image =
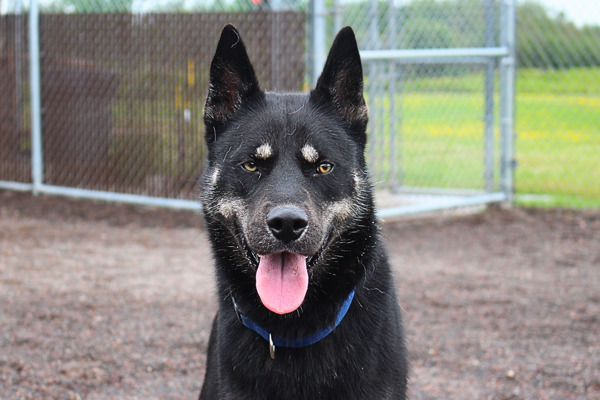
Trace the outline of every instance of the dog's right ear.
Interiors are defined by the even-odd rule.
[[[245,102],[256,96],[264,96],[260,88],[253,68],[250,61],[244,44],[237,30],[233,25],[229,24],[223,28],[210,69],[210,76],[208,94],[204,110],[204,121],[207,129],[206,138],[208,145],[216,139],[215,133],[230,120]]]
[[[332,45],[322,73],[318,79],[315,89],[311,92],[310,97],[314,103],[330,107],[347,126],[359,142],[364,146],[366,142],[366,128],[368,120],[368,113],[363,94],[363,72],[357,43],[353,30],[349,27],[344,27],[337,35]]]

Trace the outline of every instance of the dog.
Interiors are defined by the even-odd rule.
[[[353,30],[347,26],[337,34],[315,88],[309,94],[264,92],[260,87],[240,34],[233,25],[223,28],[210,69],[209,88],[204,113],[208,154],[201,195],[206,226],[215,262],[218,308],[208,343],[207,367],[199,400],[358,399],[406,399],[407,363],[400,309],[376,214],[364,156],[368,115],[364,98],[361,60]]]

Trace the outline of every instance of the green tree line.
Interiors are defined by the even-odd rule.
[[[538,3],[529,2],[521,5],[517,8],[517,53],[519,65],[524,67],[555,68],[561,69],[573,67],[591,67],[600,65],[600,25],[579,27],[564,17],[563,13],[552,17],[547,10]]]
[[[359,20],[363,17],[363,23],[355,27],[362,48],[373,48],[373,46],[415,49],[424,48],[477,47],[492,43],[499,46],[500,18],[500,1],[474,0],[414,0],[399,7],[390,6],[389,1],[379,1],[375,7],[367,1],[347,4],[344,10],[344,20]],[[561,69],[575,67],[591,67],[600,65],[600,25],[578,27],[563,14],[554,14],[538,2],[528,1],[517,5],[517,58],[519,67],[536,68],[552,68]],[[377,35],[374,35],[373,22],[375,14],[377,18]],[[490,30],[490,20],[493,26]]]

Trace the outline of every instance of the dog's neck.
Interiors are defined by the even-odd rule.
[[[240,312],[234,297],[232,295],[233,304],[236,312],[242,324],[255,332],[269,342],[271,358],[275,358],[275,347],[299,348],[306,347],[316,343],[328,336],[341,322],[349,309],[355,294],[355,289],[353,289],[348,296],[342,305],[334,323],[327,326],[307,336],[296,338],[290,338],[281,336],[273,335],[266,329],[256,322]]]

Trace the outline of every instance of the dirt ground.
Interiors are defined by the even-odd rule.
[[[206,346],[215,305],[210,253],[199,213],[170,211],[30,195],[0,191],[0,399],[196,399],[203,379]],[[384,229],[405,319],[411,364],[410,398],[421,399],[600,399],[600,211],[516,210],[493,210],[469,216],[436,218],[388,223]]]

